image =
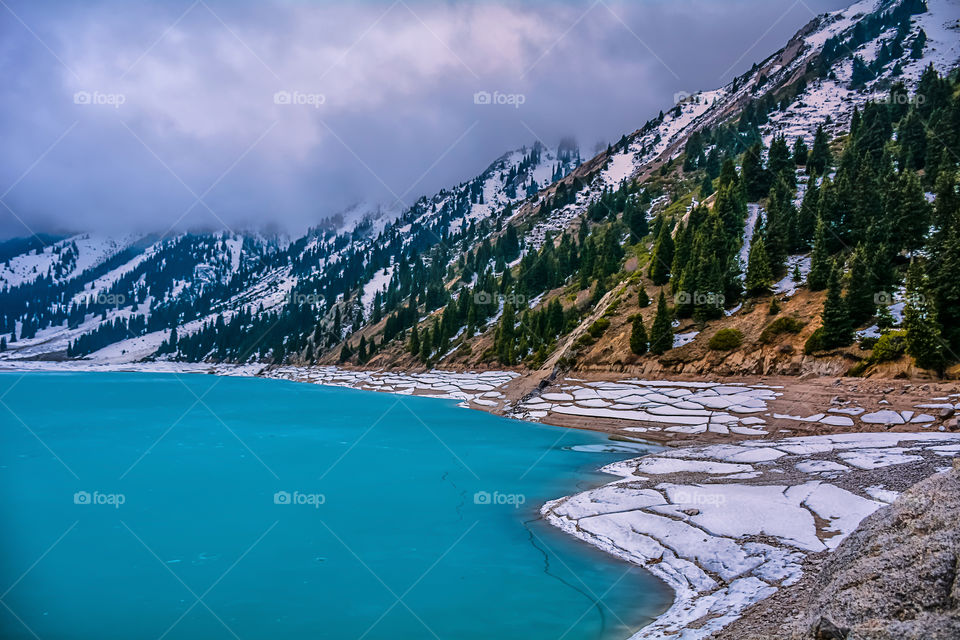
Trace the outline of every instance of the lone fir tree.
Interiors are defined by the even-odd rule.
[[[632,352],[636,355],[643,355],[648,351],[649,343],[647,333],[643,323],[642,315],[638,313],[633,320],[630,339],[630,347]]]
[[[668,306],[663,290],[661,289],[658,301],[656,314],[651,328],[650,335],[649,348],[650,352],[658,355],[662,354],[673,347],[672,315]]]
[[[772,281],[772,273],[767,256],[763,238],[759,237],[754,240],[750,248],[745,285],[748,294],[756,296],[765,294],[769,292]]]
[[[822,314],[822,348],[829,349],[851,345],[853,337],[853,331],[846,303],[841,293],[841,267],[837,263],[832,270],[828,282],[828,291]]]
[[[909,267],[907,279],[907,301],[904,317],[904,325],[906,332],[907,353],[915,359],[917,366],[942,372],[946,365],[945,349],[939,325],[936,320],[935,306],[930,296],[925,270],[920,262],[915,260]]]
[[[673,261],[674,253],[674,242],[671,232],[670,225],[664,220],[661,224],[656,242],[654,248],[649,271],[649,275],[654,284],[661,287],[669,281],[670,273],[670,268]]]

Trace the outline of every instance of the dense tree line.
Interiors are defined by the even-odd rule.
[[[960,256],[957,158],[960,153],[960,101],[955,94],[956,79],[941,78],[930,66],[924,73],[915,95],[907,101],[899,97],[907,94],[902,84],[893,85],[890,100],[870,103],[853,114],[849,136],[834,177],[807,191],[801,210],[816,211],[809,287],[814,290],[827,289],[822,326],[808,344],[808,350],[829,349],[851,344],[854,330],[887,313],[884,307],[892,302],[892,295],[906,279],[906,328],[908,351],[921,366],[938,369],[959,358],[960,340],[956,327],[960,317],[960,294],[955,283]],[[933,191],[932,206],[925,192]],[[921,119],[927,125],[916,127]]]

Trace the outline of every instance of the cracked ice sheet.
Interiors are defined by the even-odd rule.
[[[672,381],[657,381],[630,379],[617,382],[606,381],[590,382],[580,385],[562,384],[561,391],[551,390],[519,406],[517,415],[524,415],[523,411],[550,411],[561,414],[667,424],[666,431],[696,434],[709,430],[720,434],[763,435],[768,431],[736,424],[763,424],[764,420],[743,415],[767,411],[767,402],[781,394],[767,385],[746,385],[735,383]],[[627,431],[645,431],[654,427],[626,427]],[[551,401],[553,405],[548,407],[544,401]]]
[[[460,372],[433,370],[423,373],[401,373],[385,371],[359,371],[343,369],[334,366],[316,367],[301,367],[285,366],[266,372],[268,377],[294,380],[332,386],[339,386],[386,392],[402,395],[411,395],[417,391],[429,396],[467,401],[472,400],[481,393],[488,394],[520,375],[514,372],[496,371],[474,372]]]
[[[764,560],[763,555],[751,555],[734,540],[711,535],[695,525],[639,510],[582,518],[579,526],[597,535],[606,536],[619,546],[628,545],[633,531],[639,531],[672,549],[678,556],[689,560],[726,580],[731,579],[762,564]],[[700,586],[710,588],[716,584],[708,575],[693,566],[688,570]]]
[[[835,472],[845,472],[850,470],[850,468],[837,462],[825,460],[811,460],[807,461],[796,463],[796,469],[801,472],[808,473]]]
[[[673,424],[698,425],[704,427],[710,418],[702,416],[656,415],[645,411],[631,410],[616,410],[605,408],[593,408],[564,405],[557,405],[553,407],[553,412],[571,415],[620,419],[638,421],[668,423]]]
[[[930,433],[862,433],[799,437],[693,447],[658,452],[648,457],[617,462],[604,467],[602,471],[621,477],[606,487],[549,503],[542,511],[551,523],[609,552],[647,567],[677,591],[676,605],[640,633],[645,638],[692,632],[691,622],[705,616],[720,626],[738,616],[741,607],[769,596],[778,586],[791,584],[800,578],[802,558],[809,552],[835,548],[865,517],[892,499],[892,493],[878,486],[846,490],[822,480],[812,479],[793,485],[750,484],[749,478],[796,469],[807,473],[855,471],[834,459],[846,456],[854,460],[910,461],[909,451],[960,448],[960,434]],[[711,463],[726,463],[760,470],[715,475],[698,485],[685,478],[690,466],[675,464],[676,474],[651,472],[664,471],[674,462],[694,463],[699,470]],[[745,569],[726,587],[712,577],[727,575],[738,569]],[[754,535],[767,535],[774,544],[749,542]],[[743,585],[745,591],[730,592],[734,585]],[[699,638],[707,625],[695,628]]]
[[[750,535],[764,534],[774,537],[788,545],[809,551],[819,551],[826,548],[817,536],[813,515],[800,504],[807,491],[790,492],[811,483],[794,487],[775,485],[760,486],[739,484],[679,485],[665,483],[656,487],[666,491],[671,502],[695,507],[700,513],[690,517],[691,521],[716,536],[740,538]]]
[[[805,506],[829,523],[822,531],[835,534],[831,537],[826,537],[824,543],[830,550],[834,550],[844,538],[854,530],[862,520],[874,512],[880,505],[876,501],[863,498],[831,484],[813,483],[817,484],[803,502]]]
[[[636,467],[637,473],[662,474],[684,472],[715,474],[739,473],[752,471],[752,467],[745,464],[737,464],[722,462],[712,462],[672,458],[646,457],[639,461]]]
[[[852,466],[867,470],[900,464],[919,461],[923,459],[921,456],[905,454],[906,450],[902,448],[888,448],[886,449],[857,449],[838,453],[839,457]]]

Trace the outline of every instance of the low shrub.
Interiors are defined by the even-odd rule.
[[[602,317],[597,320],[589,327],[588,332],[592,338],[597,339],[603,335],[610,326],[610,321],[607,317]]]
[[[870,359],[875,362],[885,362],[899,359],[906,351],[906,331],[889,331],[878,339],[875,345]]]
[[[821,327],[814,331],[807,340],[804,347],[804,352],[807,356],[823,349],[823,328]]]
[[[868,368],[874,364],[896,360],[903,356],[907,347],[905,330],[885,332],[880,338],[867,337],[861,340],[861,349],[873,348],[870,356],[860,361],[848,371],[848,375],[857,377],[863,374]]]
[[[576,349],[592,345],[595,341],[593,337],[588,333],[584,333],[575,341],[573,347]]]
[[[709,348],[713,350],[724,351],[728,351],[737,348],[742,344],[743,338],[743,334],[738,330],[730,328],[725,328],[718,331],[710,340],[708,344]]]
[[[784,333],[790,333],[795,334],[800,332],[806,324],[802,321],[792,316],[784,316],[776,319],[762,331],[759,339],[761,343],[768,344],[773,341],[776,337]]]

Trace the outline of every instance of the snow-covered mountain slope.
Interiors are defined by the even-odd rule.
[[[478,224],[509,209],[575,168],[581,159],[576,148],[547,149],[539,144],[503,154],[476,178],[422,199],[403,211],[397,203],[385,206],[360,203],[321,223],[302,238],[293,241],[257,233],[235,235],[219,233],[182,234],[160,239],[131,235],[112,237],[87,233],[69,237],[39,248],[13,255],[0,265],[0,333],[8,344],[0,359],[76,356],[114,362],[151,357],[176,326],[180,335],[188,335],[221,316],[228,322],[241,308],[256,314],[278,313],[292,301],[307,299],[318,316],[328,313],[332,304],[359,296],[361,300],[359,321],[371,314],[377,291],[382,293],[392,276],[397,252],[428,248],[453,237],[476,236]],[[97,338],[73,350],[84,337],[98,333]]]
[[[818,16],[796,34],[785,47],[724,87],[691,95],[678,94],[673,108],[626,137],[625,143],[586,162],[565,181],[580,177],[590,185],[578,194],[577,202],[556,212],[562,223],[574,219],[605,188],[615,187],[627,179],[650,174],[664,163],[682,154],[685,143],[693,132],[721,123],[738,114],[748,103],[759,99],[765,94],[788,86],[824,53],[824,48],[834,39],[847,40],[866,17],[879,15],[900,4],[890,0],[863,0],[844,10]],[[892,28],[852,49],[844,42],[838,45],[840,58],[830,63],[830,70],[824,79],[813,82],[762,127],[768,145],[774,134],[784,134],[790,144],[800,135],[810,143],[818,125],[825,124],[830,132],[844,131],[848,127],[854,108],[872,100],[887,99],[891,82],[900,80],[913,90],[924,69],[931,64],[943,75],[960,64],[960,0],[927,0],[925,12],[910,17],[911,29],[903,40],[911,43],[922,30],[927,38],[921,56],[913,59],[907,50],[899,58],[889,60],[878,75],[861,87],[851,88],[853,57],[859,55],[866,63],[874,60],[884,43],[892,38],[896,29]]]
[[[288,239],[258,234],[182,234],[171,238],[105,237],[85,233],[9,257],[0,266],[0,334],[8,343],[0,358],[86,357],[116,361],[162,356],[174,328],[181,339],[203,333],[205,342],[192,357],[205,357],[216,332],[244,335],[258,331],[270,335],[229,357],[261,357],[266,341],[272,354],[309,345],[313,356],[337,350],[342,339],[364,328],[376,326],[386,340],[392,331],[382,325],[386,312],[410,306],[412,296],[418,319],[438,308],[465,282],[474,287],[487,269],[501,274],[495,255],[509,254],[511,266],[586,218],[590,208],[628,182],[638,185],[635,194],[685,155],[694,136],[725,126],[736,135],[735,123],[750,114],[767,147],[774,134],[811,141],[819,125],[836,135],[847,130],[854,109],[872,100],[887,99],[892,83],[903,82],[911,92],[928,64],[944,74],[960,63],[960,0],[863,0],[844,10],[815,17],[782,48],[724,87],[678,98],[674,105],[594,158],[582,162],[578,151],[566,144],[551,150],[539,144],[505,153],[478,176],[408,205],[361,203],[321,222],[300,239]],[[650,219],[674,201],[662,191],[648,193],[643,205]]]
[[[71,279],[103,262],[135,244],[141,238],[136,235],[126,235],[119,237],[111,237],[101,234],[85,233],[69,237],[36,250],[13,256],[0,266],[0,289],[32,282],[45,275],[55,282],[60,282]]]

